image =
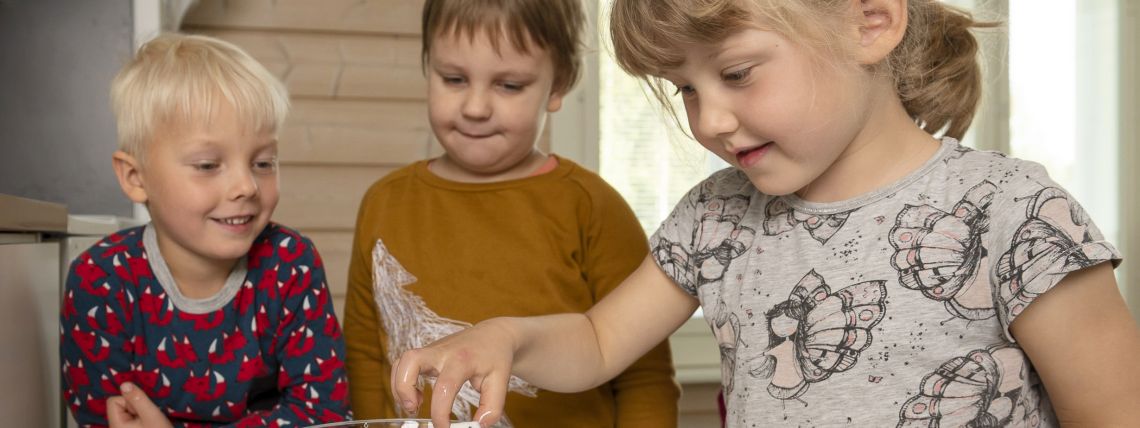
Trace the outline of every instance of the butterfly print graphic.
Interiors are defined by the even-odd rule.
[[[720,282],[732,261],[745,253],[756,235],[754,229],[739,225],[748,207],[748,198],[742,195],[734,195],[729,197],[711,196],[703,191],[695,206],[695,212],[698,219],[693,236],[692,253],[687,252],[681,244],[662,238],[652,250],[654,257],[667,274],[692,294],[696,294],[696,290],[704,285]]]
[[[819,242],[824,244],[841,229],[847,219],[854,210],[831,214],[813,214],[797,211],[781,198],[776,198],[769,202],[765,209],[766,214],[763,226],[764,234],[770,236],[778,235],[792,230],[801,224],[812,238]]]
[[[1098,236],[1092,236],[1089,217],[1078,204],[1072,203],[1064,190],[1053,187],[1046,187],[1028,198],[1027,219],[1015,232],[1011,246],[999,259],[997,270],[1000,285],[998,289],[1003,304],[999,306],[1006,321],[1011,322],[1039,295],[1045,292],[1064,276],[1059,274],[1075,271],[1114,257],[1113,252],[1105,243],[1091,244],[1102,239]]]
[[[786,400],[798,398],[806,392],[810,384],[824,381],[834,373],[844,372],[856,364],[860,353],[873,342],[871,329],[884,318],[886,293],[885,281],[880,280],[857,283],[832,292],[831,287],[824,282],[824,278],[812,270],[802,278],[785,301],[779,303],[766,313],[769,336],[769,344],[759,365],[749,371],[753,376],[772,379],[767,389],[774,398]]]
[[[717,305],[715,314],[711,314],[713,332],[718,344],[721,361],[722,383],[726,400],[730,398],[730,394],[734,389],[734,381],[737,357],[737,349],[740,345],[740,324],[738,316],[727,309],[727,306],[722,299]]]
[[[1029,377],[1025,356],[1015,345],[1001,344],[982,350],[971,351],[968,355],[953,358],[922,379],[919,386],[919,393],[905,402],[901,408],[898,428],[911,427],[1001,427],[1016,422],[1018,426],[1036,427],[1042,424],[1039,408],[1041,400],[1040,384],[1026,385]]]
[[[907,205],[897,216],[895,225],[889,232],[889,241],[896,250],[890,262],[898,272],[900,284],[909,289],[921,291],[927,298],[943,302],[948,312],[957,317],[973,321],[994,317],[993,298],[987,281],[975,281],[979,272],[986,272],[986,252],[981,239],[988,226],[988,208],[997,190],[996,186],[987,180],[971,188],[947,213],[930,205]]]
[[[943,160],[944,163],[948,164],[955,160],[959,159],[975,150],[967,146],[955,145],[953,152],[949,153]],[[1002,157],[1006,157],[1002,154],[994,152],[989,153],[995,154]]]

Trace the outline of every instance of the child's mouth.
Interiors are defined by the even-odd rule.
[[[773,144],[770,142],[760,146],[740,151],[735,154],[738,162],[740,166],[745,167],[755,165],[763,156],[767,152],[769,147]]]
[[[495,134],[492,133],[470,133],[462,131],[459,131],[460,135],[470,139],[482,139],[487,138]]]
[[[221,218],[214,218],[213,220],[227,226],[242,226],[247,224],[253,220],[254,216],[250,215],[240,216]]]

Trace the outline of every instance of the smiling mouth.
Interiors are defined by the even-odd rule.
[[[736,157],[742,157],[767,147],[773,143],[771,142],[758,146],[742,150],[735,153]]]
[[[239,216],[223,218],[214,218],[213,220],[226,225],[237,226],[247,224],[253,220],[254,216],[250,215],[245,216]]]
[[[734,153],[736,159],[739,164],[743,166],[748,166],[755,163],[766,149],[774,143],[772,141],[758,146],[749,148],[738,151]]]

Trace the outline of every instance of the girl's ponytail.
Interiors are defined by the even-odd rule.
[[[978,59],[978,42],[971,32],[971,28],[989,28],[996,24],[975,21],[969,13],[942,4],[936,0],[911,0],[908,14],[908,29],[902,41],[887,60],[894,75],[898,92],[906,110],[924,130],[933,134],[945,128],[945,136],[961,139],[969,127],[977,109],[982,91],[982,74]]]

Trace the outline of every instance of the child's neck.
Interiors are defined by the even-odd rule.
[[[473,171],[464,167],[445,154],[429,162],[428,169],[435,175],[448,180],[466,183],[489,183],[513,180],[529,177],[537,170],[543,166],[549,156],[535,148],[525,157],[513,165],[497,170],[486,172]]]
[[[940,149],[940,143],[928,133],[916,126],[903,107],[897,96],[888,96],[870,105],[873,110],[864,126],[835,162],[822,175],[795,193],[802,199],[814,202],[836,202],[851,199],[890,185],[907,176],[923,166]]]
[[[159,249],[178,290],[185,297],[189,299],[204,299],[216,295],[225,285],[226,281],[236,264],[238,260],[219,261],[207,260],[188,253],[183,249],[168,244],[162,234],[157,234],[157,238]]]
[[[174,265],[170,265],[171,274],[174,278],[180,293],[185,297],[189,299],[203,299],[211,297],[217,294],[224,286],[226,281],[231,270],[227,270],[224,275],[216,275],[216,271],[210,271],[208,272],[195,269],[176,268]],[[233,264],[229,267],[232,271]]]

